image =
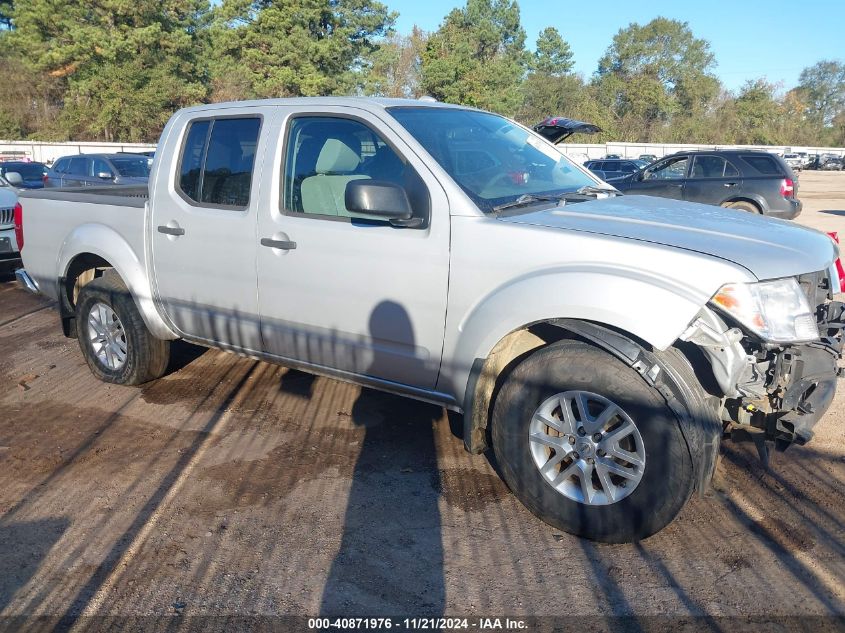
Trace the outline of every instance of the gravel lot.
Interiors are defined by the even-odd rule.
[[[713,492],[693,499],[675,522],[659,534],[635,546],[601,546],[563,534],[537,520],[512,497],[485,457],[465,454],[459,437],[460,419],[434,407],[215,351],[179,345],[171,374],[142,388],[109,387],[92,378],[74,341],[62,338],[56,315],[47,303],[22,291],[7,278],[0,286],[0,615],[61,615],[65,627],[83,624],[87,615],[381,615],[491,615],[636,616],[627,622],[640,629],[664,621],[647,616],[688,616],[687,624],[734,631],[737,623],[703,616],[802,617],[786,622],[811,630],[844,624],[805,616],[845,615],[845,394],[842,389],[812,444],[772,456],[772,471],[764,473],[750,444],[726,444]],[[800,176],[803,224],[845,234],[845,173],[807,172]],[[46,622],[0,620],[0,628],[36,629]],[[587,618],[593,629],[614,628],[613,620]]]

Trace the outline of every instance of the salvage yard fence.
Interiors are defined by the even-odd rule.
[[[652,154],[660,157],[680,151],[700,150],[737,149],[759,150],[781,154],[792,152],[806,152],[810,154],[834,154],[845,157],[845,148],[785,146],[688,144],[628,143],[623,142],[610,142],[601,144],[559,144],[559,148],[564,154],[581,160],[602,158],[610,154],[615,154],[625,158],[636,158],[644,154]],[[0,161],[17,160],[29,160],[47,163],[51,163],[61,156],[92,153],[139,152],[155,150],[156,144],[130,143],[78,142],[0,141]]]
[[[798,152],[805,152],[809,154],[834,154],[840,156],[845,156],[845,148],[789,146],[741,145],[715,144],[672,144],[650,143],[609,142],[602,144],[562,144],[558,146],[565,155],[582,158],[597,159],[603,158],[607,155],[618,155],[623,158],[637,158],[641,155],[650,154],[660,157],[682,151],[701,150],[728,150],[735,149],[763,151],[780,154]]]

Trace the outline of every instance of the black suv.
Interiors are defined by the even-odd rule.
[[[152,159],[144,155],[128,153],[117,153],[115,154],[84,154],[62,157],[56,160],[51,169],[47,172],[44,182],[44,187],[70,187],[116,185],[132,185],[147,184]]]
[[[800,214],[803,205],[797,198],[797,179],[790,167],[779,156],[760,151],[720,150],[680,152],[663,158],[632,174],[612,181],[613,186],[625,193],[658,196],[739,209],[785,219],[793,219]]]

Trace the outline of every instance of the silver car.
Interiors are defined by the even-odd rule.
[[[737,428],[757,436],[762,447],[807,442],[835,393],[844,306],[834,300],[836,247],[826,235],[786,222],[705,204],[620,193],[565,157],[547,140],[503,116],[429,101],[330,98],[235,102],[177,111],[162,133],[148,187],[23,193],[23,285],[56,299],[65,335],[76,337],[91,372],[106,382],[133,386],[161,377],[167,368],[171,342],[179,338],[435,403],[463,413],[465,447],[476,454],[491,449],[510,488],[533,513],[560,529],[610,543],[642,539],[670,523],[695,489],[704,490],[712,476],[723,434]]]

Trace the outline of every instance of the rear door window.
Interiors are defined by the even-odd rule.
[[[776,159],[770,156],[764,155],[742,155],[741,159],[759,173],[765,175],[782,175],[782,170]]]
[[[694,157],[691,178],[716,178],[733,177],[739,175],[738,170],[729,162],[724,157],[709,155],[700,155]]]
[[[191,124],[182,151],[179,170],[179,190],[192,201],[200,204],[241,210],[249,206],[252,178],[261,122],[259,117],[227,118],[198,121]]]
[[[186,196],[195,202],[199,201],[201,171],[208,134],[210,127],[210,120],[193,122],[190,126],[182,152],[179,174],[179,187]]]

